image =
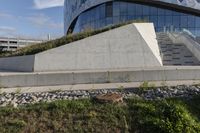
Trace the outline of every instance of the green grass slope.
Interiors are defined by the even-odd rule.
[[[133,21],[132,21],[115,25],[112,25],[102,29],[96,30],[90,30],[92,29],[87,30],[84,32],[75,34],[71,34],[69,35],[55,40],[49,41],[42,43],[37,44],[28,46],[17,50],[18,51],[10,52],[0,52],[0,57],[9,57],[16,56],[31,55],[39,53],[50,49],[58,47],[63,45],[68,44],[72,42],[80,40],[85,38],[88,37],[101,33],[126,25],[132,23],[137,23],[148,22],[144,20],[135,20]]]
[[[92,100],[63,101],[57,101],[50,103],[44,103],[33,105],[25,106],[17,108],[7,107],[0,108],[0,132],[3,133],[36,133],[34,132],[41,133],[88,133],[92,132],[99,133],[153,133],[200,133],[200,96],[187,100],[179,98],[175,99],[162,100],[158,101],[149,101],[134,99],[130,99],[126,100],[124,104],[101,104],[97,103]]]

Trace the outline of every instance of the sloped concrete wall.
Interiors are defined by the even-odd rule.
[[[152,23],[141,23],[139,24],[132,24],[117,28],[97,35],[86,38],[82,40],[78,41],[56,48],[34,55],[17,57],[0,58],[0,70],[32,72],[31,71],[41,72],[46,71],[66,71],[91,70],[100,70],[121,69],[139,67],[147,67],[162,66],[161,58],[159,54],[159,50],[153,25]]]
[[[4,58],[0,58],[0,70],[14,71],[29,72],[35,71],[34,70],[34,63],[35,55],[32,55],[28,56],[24,56],[12,57]]]
[[[145,41],[146,43],[153,53],[155,57],[156,57],[159,62],[159,63],[163,65],[162,63],[161,54],[160,56],[160,51],[156,37],[156,35],[153,23],[147,23],[139,24],[141,23],[136,23],[134,24],[137,29]]]
[[[132,24],[128,25],[109,31],[75,42],[53,49],[40,53],[35,56],[35,62],[34,71],[60,71],[81,70],[87,70],[110,69],[128,68],[139,67],[143,67],[162,66],[161,58],[158,54],[158,50],[159,51],[153,24],[139,23],[141,24]],[[144,35],[144,32],[149,33]],[[149,39],[143,39],[147,37]]]

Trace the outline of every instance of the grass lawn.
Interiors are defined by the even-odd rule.
[[[4,107],[0,108],[0,132],[11,133],[31,133],[35,132],[40,133],[64,133],[62,132],[71,133],[75,132],[80,133],[88,133],[92,132],[99,133],[137,133],[196,133],[200,133],[200,95],[191,99],[187,100],[183,98],[170,99],[159,101],[149,101],[134,99],[130,99],[126,100],[124,104],[101,104],[89,99],[85,100],[63,101],[58,101],[50,103],[42,103],[38,104],[19,107],[20,108]]]

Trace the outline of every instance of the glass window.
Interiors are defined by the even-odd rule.
[[[128,18],[129,21],[134,20],[137,18],[133,15],[129,15]]]
[[[200,28],[196,28],[195,31],[196,34],[199,38],[200,36]]]
[[[104,4],[100,6],[100,10],[99,15],[100,13],[100,18],[105,18],[105,4]]]
[[[123,2],[120,2],[120,15],[122,16],[127,15],[127,11],[128,11],[127,7],[127,3]]]
[[[188,21],[187,16],[181,16],[180,25],[181,27],[186,28],[188,27],[187,23],[188,25],[187,19]]]
[[[97,6],[85,12],[80,14],[74,27],[74,31],[72,32],[78,32],[83,31],[83,30],[88,28],[88,27],[96,29],[112,24],[116,24],[132,20],[143,20],[154,23],[155,29],[157,31],[163,31],[163,30],[165,26],[167,30],[173,29],[172,28],[177,31],[179,31],[185,28],[189,30],[193,33],[198,36],[200,36],[200,17],[187,14],[167,9],[163,9],[156,7],[152,7],[148,5],[145,5],[128,2],[119,2],[116,1],[112,2],[108,2],[108,3]]]
[[[143,6],[138,4],[136,4],[136,14],[142,16],[143,14]]]
[[[158,15],[158,11],[157,8],[153,7],[151,7],[150,10],[150,14],[152,15],[156,15],[157,16]]]
[[[89,15],[90,15],[90,19],[88,20],[93,21],[95,20],[95,16],[96,12],[94,8],[93,11],[91,11]],[[92,16],[94,17],[91,17]]]
[[[111,16],[110,18],[106,18],[106,26],[113,24],[113,20]]]
[[[94,21],[90,23],[88,27],[88,30],[94,30],[95,28],[95,23],[94,22],[96,21]]]
[[[165,13],[165,15],[169,15],[169,16],[173,15],[173,11],[169,10],[166,10]]]
[[[100,21],[99,19],[100,25],[100,27],[104,27],[105,25],[105,19],[101,19]]]
[[[150,14],[150,10],[149,6],[143,6],[143,15],[149,15]]]
[[[180,16],[173,16],[173,26],[177,28],[180,27]]]
[[[100,7],[98,5],[97,9],[96,7],[94,12],[95,12],[94,16],[95,14],[95,20],[96,20],[100,19]]]
[[[142,20],[144,20],[146,22],[150,22],[150,19],[148,15],[144,16],[143,15]]]
[[[95,29],[101,28],[100,25],[99,20],[95,20],[97,21],[94,21],[95,25]]]
[[[195,27],[195,17],[190,15],[188,17],[188,27],[193,28]]]
[[[165,25],[165,16],[158,16],[158,27],[164,27]]]
[[[166,16],[165,23],[166,26],[168,26],[172,25],[173,21],[173,20],[172,16]]]
[[[195,24],[196,26],[194,27],[200,27],[200,17],[195,17]]]
[[[122,22],[122,23],[127,21],[127,18],[129,17],[125,16],[120,16],[120,22]]]
[[[121,3],[117,2],[114,2],[113,5],[113,16],[120,16],[120,8],[119,4]]]
[[[155,27],[158,27],[158,17],[156,16],[150,16],[150,21],[153,22]]]
[[[86,12],[85,13],[85,20],[86,22],[91,21],[91,13],[92,12],[88,11]]]
[[[128,15],[136,15],[136,9],[135,6],[136,8],[135,4],[129,3],[128,6]]]
[[[179,16],[181,14],[179,12],[173,11],[173,15],[175,16]],[[183,13],[183,15],[184,15],[184,14]]]
[[[113,6],[112,2],[108,2],[110,3],[106,3],[106,12],[105,10],[106,15],[104,16],[108,17],[112,17],[113,15]]]
[[[113,23],[116,24],[120,23],[120,17],[119,16],[117,17],[113,17]]]
[[[163,9],[159,8],[158,11],[158,15],[165,15],[165,9]]]

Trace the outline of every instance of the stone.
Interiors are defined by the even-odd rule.
[[[123,102],[123,98],[121,94],[111,93],[106,93],[108,94],[104,94],[98,95],[96,96],[96,100],[103,103],[116,103]]]
[[[53,92],[46,92],[17,94],[11,93],[5,93],[0,96],[0,106],[5,106],[11,104],[15,106],[28,104],[32,104],[40,102],[46,102],[44,101],[51,102],[56,100],[69,99],[67,100],[72,100],[88,98],[95,98],[99,100],[101,102],[107,103],[108,102],[113,103],[118,102],[122,102],[124,97],[125,99],[129,98],[133,98],[151,100],[160,100],[165,98],[178,97],[190,98],[192,96],[200,94],[200,90],[198,87],[194,86],[175,86],[177,87],[173,87],[161,88],[151,89],[141,92],[137,91],[133,91],[133,89],[127,89],[123,91],[119,91],[115,89],[109,89],[107,90],[103,88],[104,89],[96,90],[77,91],[75,90],[71,91]]]

